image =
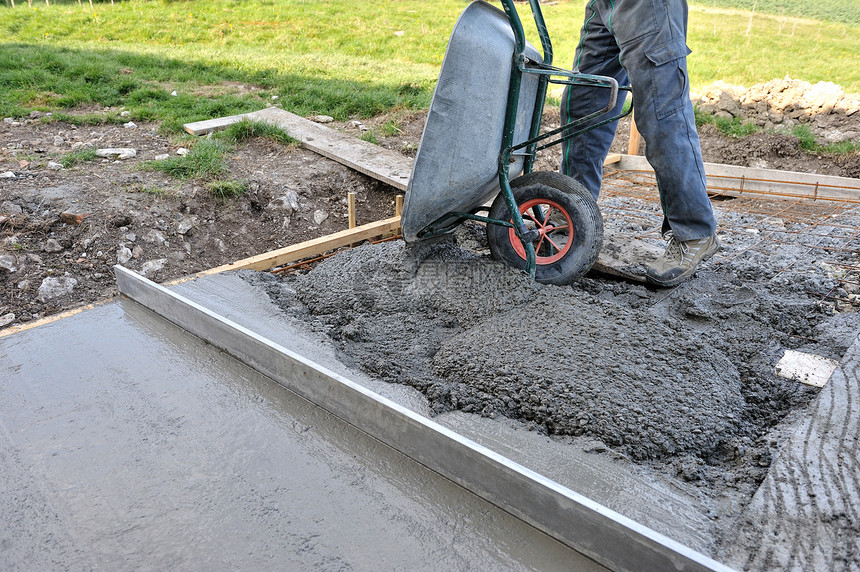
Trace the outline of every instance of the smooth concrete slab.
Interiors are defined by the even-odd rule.
[[[434,421],[540,474],[676,541],[708,555],[716,550],[709,515],[719,509],[702,498],[690,496],[670,485],[636,471],[626,462],[617,462],[607,455],[594,454],[527,430],[515,422],[502,419],[492,419],[456,411],[433,417]],[[364,375],[357,368],[344,365],[327,338],[310,330],[298,319],[285,314],[260,288],[251,284],[236,273],[231,272],[203,277],[172,286],[171,290],[242,326],[311,360],[419,414],[430,416],[431,412],[423,395],[413,388],[384,382]]]
[[[115,271],[119,288],[122,293],[300,395],[363,431],[578,551],[613,569],[633,571],[643,569],[728,570],[725,566],[548,478],[385,398],[293,351],[268,339],[189,299],[117,265]]]
[[[561,544],[348,425],[134,303],[125,301],[102,306],[56,322],[0,339],[0,561],[2,570],[133,569],[437,570],[442,569],[596,569],[595,565]]]
[[[737,528],[734,542],[727,542],[728,562],[743,570],[860,570],[860,337],[858,337],[817,397],[802,423],[775,460],[767,477],[744,512]]]

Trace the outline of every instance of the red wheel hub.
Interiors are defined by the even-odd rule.
[[[573,235],[573,223],[569,213],[554,201],[546,199],[531,199],[518,206],[525,223],[529,228],[538,230],[539,236],[534,243],[536,255],[536,264],[541,265],[554,263],[564,257],[571,248]],[[522,242],[516,235],[515,230],[511,228],[509,232],[509,238],[514,251],[525,261],[526,255]]]

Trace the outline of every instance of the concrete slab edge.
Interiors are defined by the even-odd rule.
[[[239,360],[293,392],[312,402],[357,428],[599,563],[613,570],[726,570],[730,568],[595,502],[347,379],[121,266],[114,266],[118,287],[122,294]]]
[[[40,319],[11,326],[0,330],[0,338],[28,330],[66,318],[105,304],[113,300],[113,297],[67,310],[60,313],[44,317]]]

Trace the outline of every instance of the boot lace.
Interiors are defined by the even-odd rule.
[[[671,260],[679,260],[683,261],[687,253],[688,249],[686,244],[677,240],[674,236],[673,230],[669,230],[664,235],[664,239],[669,240],[665,250],[664,255],[665,258]]]

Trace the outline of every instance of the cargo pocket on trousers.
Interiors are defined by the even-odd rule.
[[[673,114],[686,105],[685,96],[687,89],[687,81],[686,56],[692,52],[683,40],[679,40],[647,49],[644,54],[653,65],[651,72],[656,97],[654,102],[657,119],[662,119]]]

